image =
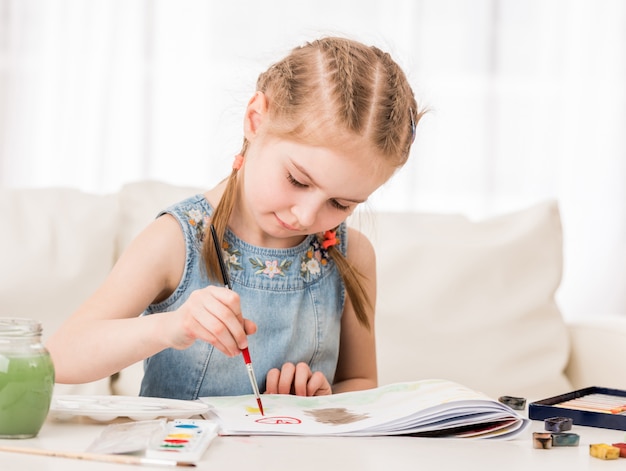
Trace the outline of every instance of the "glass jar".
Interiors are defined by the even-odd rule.
[[[42,328],[41,323],[32,319],[0,317],[0,438],[27,438],[36,436],[43,424],[48,414],[54,386],[54,368],[50,355],[41,342]]]

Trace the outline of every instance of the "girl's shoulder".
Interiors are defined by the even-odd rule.
[[[210,223],[210,218],[213,212],[213,208],[204,195],[200,193],[189,197],[172,205],[161,211],[158,216],[166,214],[172,215],[177,219],[183,230],[183,232],[192,237],[197,244],[201,244],[204,238],[205,231]]]
[[[162,210],[160,214],[171,213],[177,213],[182,214],[190,212],[196,212],[205,213],[209,216],[213,213],[213,208],[206,198],[204,194],[199,193],[170,205]]]
[[[353,227],[346,227],[345,228],[347,239],[348,237],[350,242],[347,248],[347,258],[356,266],[370,265],[371,263],[375,261],[375,250],[373,245],[369,238],[364,233]]]

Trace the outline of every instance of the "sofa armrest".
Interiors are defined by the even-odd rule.
[[[617,363],[626,357],[626,316],[611,315],[613,316],[602,316],[587,320],[580,320],[568,322],[571,344],[571,353],[566,373],[575,389],[593,386],[626,389],[626,377]]]

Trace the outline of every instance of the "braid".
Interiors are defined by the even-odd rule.
[[[379,59],[386,78],[381,85],[379,97],[380,101],[379,106],[379,111],[375,125],[377,135],[376,139],[380,148],[386,153],[403,156],[402,165],[408,157],[414,129],[412,110],[418,109],[403,72],[393,60],[389,54],[373,46],[373,50]]]
[[[349,130],[357,132],[360,130],[360,116],[357,101],[361,98],[354,93],[354,62],[349,57],[350,53],[346,47],[331,47],[330,44],[323,44],[323,51],[327,57],[326,61],[329,75],[330,87],[334,83],[334,89],[336,97],[335,102],[337,107],[337,111],[345,125]]]
[[[361,325],[370,330],[371,326],[366,312],[373,307],[371,300],[367,292],[364,288],[362,283],[363,275],[353,267],[339,249],[335,245],[328,248],[328,254],[334,261],[343,279],[347,294],[354,308],[356,316]]]
[[[223,246],[224,235],[237,198],[237,176],[238,170],[233,169],[226,186],[224,193],[216,207],[211,218],[211,223],[215,228],[216,234],[221,246]],[[209,279],[216,281],[221,280],[220,268],[218,256],[211,238],[210,230],[210,226],[206,226],[204,233],[202,252],[206,270]],[[244,148],[247,146],[244,142]]]

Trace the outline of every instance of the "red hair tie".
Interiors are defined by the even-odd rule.
[[[238,170],[242,167],[243,161],[243,155],[239,154],[237,156],[236,154],[232,167],[233,169]]]
[[[325,232],[324,233],[324,239],[322,243],[322,247],[326,250],[330,247],[336,245],[338,241],[336,237],[336,231],[334,230],[329,230]]]

